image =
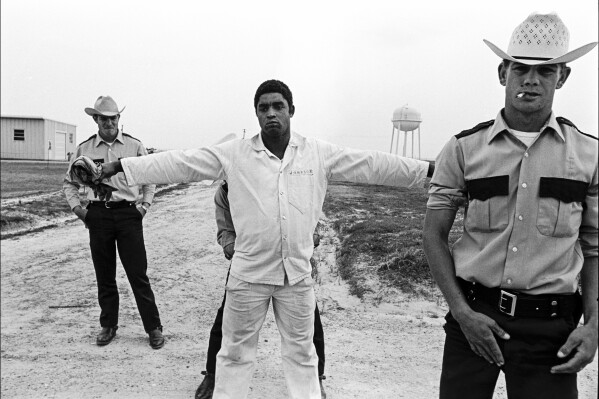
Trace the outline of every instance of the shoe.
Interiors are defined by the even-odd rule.
[[[162,327],[157,327],[157,328],[149,332],[149,342],[150,346],[154,349],[159,349],[163,347],[165,342],[162,332]]]
[[[103,346],[107,345],[112,341],[116,334],[116,330],[118,329],[118,325],[113,327],[102,327],[102,328],[101,332],[97,335],[96,344],[99,346]]]
[[[204,379],[197,389],[195,393],[195,399],[212,399],[214,389],[215,385],[215,377],[214,373],[209,373],[203,370],[201,374],[205,376]]]
[[[323,382],[324,379],[326,379],[326,376],[322,375],[320,375],[319,378],[319,382],[321,394],[321,399],[326,399],[326,393],[324,389]]]

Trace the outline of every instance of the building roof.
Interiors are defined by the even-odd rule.
[[[71,123],[65,122],[60,121],[53,119],[37,116],[28,116],[8,115],[1,115],[2,120],[3,119],[25,119],[42,120],[46,120],[55,122],[62,123],[76,127],[77,125]]]

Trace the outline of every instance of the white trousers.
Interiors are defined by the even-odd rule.
[[[281,350],[283,369],[289,396],[293,399],[320,399],[317,365],[318,360],[313,343],[315,299],[312,280],[310,277],[292,286],[287,283],[283,286],[279,286],[244,282],[230,275],[227,286],[222,328],[222,345],[217,357],[213,399],[246,399],[250,382],[254,369],[260,330],[264,322],[271,298],[276,322],[281,336]]]

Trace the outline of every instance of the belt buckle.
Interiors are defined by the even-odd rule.
[[[511,316],[514,316],[516,305],[517,295],[501,290],[499,302],[499,310],[503,313],[507,314]],[[508,301],[508,305],[504,305],[504,301]],[[509,307],[509,311],[507,310]]]

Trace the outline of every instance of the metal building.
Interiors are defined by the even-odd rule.
[[[75,150],[77,141],[75,125],[40,117],[8,116],[1,116],[0,159],[9,159],[48,160],[57,160],[66,161]]]

